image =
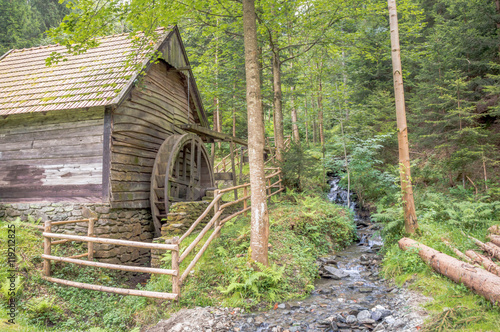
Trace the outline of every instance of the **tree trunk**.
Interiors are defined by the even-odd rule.
[[[273,73],[274,106],[274,132],[276,152],[276,157],[279,162],[283,162],[284,138],[283,120],[282,101],[282,97],[281,74],[280,68],[281,66],[279,56],[279,50],[275,48],[273,51],[272,63]]]
[[[321,146],[324,146],[325,141],[324,138],[323,118],[323,114],[322,93],[322,85],[321,72],[320,70],[318,86],[319,90],[318,95],[318,113],[319,131],[319,135]]]
[[[493,244],[499,247],[500,247],[500,236],[498,235],[496,235],[490,234],[488,237]]]
[[[468,237],[473,240],[475,244],[492,256],[498,258],[496,259],[500,259],[500,247],[499,247],[494,244],[490,242],[484,243],[473,237],[469,236]]]
[[[269,219],[266,198],[266,188],[264,168],[264,131],[260,73],[259,73],[256,18],[254,0],[243,0],[243,21],[245,56],[245,62],[247,91],[246,96],[247,104],[248,126],[248,140],[250,175],[251,201],[251,231],[250,242],[251,258],[256,261],[268,266],[268,253]]]
[[[412,234],[416,232],[418,228],[418,224],[415,209],[411,180],[409,149],[407,131],[407,126],[405,110],[405,105],[401,64],[398,27],[397,13],[395,0],[388,0],[390,20],[392,55],[393,72],[397,119],[398,134],[399,152],[400,176],[403,198],[405,214],[405,228],[406,232]]]
[[[308,110],[307,99],[307,95],[308,94],[304,95],[305,107],[305,117],[304,115],[305,123],[305,138],[307,146],[309,144],[308,131]]]
[[[233,102],[232,123],[232,129],[233,137],[236,137],[236,98],[235,94],[236,92],[236,82],[233,82],[233,94],[232,98]]]
[[[216,120],[215,129],[217,132],[221,132],[220,110],[219,100],[218,89],[218,76],[219,72],[218,63],[218,38],[216,35],[215,40],[216,40],[215,61],[215,85],[216,97],[214,98],[214,102],[216,110]],[[218,145],[219,151],[221,148],[221,143],[219,140]],[[218,19],[217,21],[217,27],[218,25]]]
[[[471,250],[469,250],[464,253],[469,257],[469,258],[481,265],[488,271],[498,276],[500,276],[500,266],[497,265],[492,261],[486,257],[475,252]]]
[[[500,304],[500,278],[491,273],[463,262],[417,242],[408,238],[403,238],[398,242],[399,246],[403,251],[413,247],[419,249],[418,253],[420,257],[436,271],[441,274],[447,277],[458,284],[462,283],[476,293],[484,297],[493,303]]]
[[[494,225],[489,228],[488,227],[488,231],[492,234],[500,235],[500,225]]]
[[[292,129],[293,134],[293,138],[296,144],[300,144],[300,137],[298,125],[298,121],[297,110],[295,107],[295,103],[294,92],[295,88],[293,85],[291,88],[291,104],[292,102],[291,109]]]

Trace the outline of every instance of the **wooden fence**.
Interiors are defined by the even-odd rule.
[[[179,300],[182,284],[213,240],[219,233],[225,223],[239,215],[246,213],[251,209],[249,202],[251,195],[249,183],[239,185],[214,191],[214,198],[205,210],[182,236],[167,240],[166,244],[151,243],[96,237],[94,235],[94,225],[95,219],[87,219],[71,221],[60,221],[54,222],[46,221],[43,234],[44,242],[44,252],[42,256],[44,260],[43,279],[64,285],[125,295],[132,295],[171,300]],[[172,293],[147,291],[102,286],[65,280],[51,277],[51,261],[56,261],[94,267],[144,273],[172,275]],[[156,249],[171,251],[171,269],[155,268],[93,262],[94,243],[109,244],[141,248]],[[86,253],[81,254],[70,257],[51,256],[51,246],[68,242],[69,241],[88,242],[88,249]],[[282,174],[280,169],[276,167],[268,167],[266,171],[266,189],[268,198],[281,192],[285,189],[282,183]],[[87,223],[87,236],[52,233],[51,228],[54,226],[71,223]],[[180,251],[181,244],[194,230],[210,212],[213,208],[214,215],[193,241],[186,246],[184,250]],[[181,275],[180,263],[186,260],[196,246],[213,227],[213,231]],[[221,201],[224,194],[243,190],[243,196],[232,201],[226,202]],[[243,201],[243,208],[220,220],[225,209]],[[84,256],[88,259],[83,261]],[[51,239],[58,239],[56,242]]]
[[[178,266],[171,269],[164,269],[103,263],[93,261],[94,248],[93,247],[94,243],[109,244],[141,248],[171,250],[173,258],[179,251],[179,247],[175,244],[165,244],[149,243],[125,240],[94,237],[94,225],[95,219],[84,219],[72,221],[59,221],[55,222],[49,221],[45,222],[44,232],[42,233],[44,240],[44,253],[41,257],[44,259],[43,276],[45,280],[65,285],[80,288],[107,292],[125,295],[132,295],[172,300],[178,299],[179,291],[173,289],[172,293],[146,291],[140,290],[111,287],[109,287],[77,282],[51,277],[51,261],[57,261],[87,266],[135,272],[172,275],[174,278],[178,277]],[[70,257],[61,257],[51,255],[51,246],[68,242],[69,241],[88,242],[88,249],[86,253]],[[83,223],[87,223],[87,236],[52,233],[51,231],[52,226],[73,223]],[[78,259],[87,256],[87,260]],[[52,239],[61,239],[53,242]]]

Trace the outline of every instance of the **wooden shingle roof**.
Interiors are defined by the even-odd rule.
[[[126,34],[103,37],[99,41],[100,45],[80,55],[70,55],[64,60],[49,67],[45,65],[46,58],[53,52],[59,52],[63,55],[66,50],[64,46],[54,45],[44,46],[27,49],[12,50],[0,58],[0,115],[67,109],[74,109],[117,104],[123,96],[123,92],[132,85],[138,74],[138,70],[126,65],[127,61],[131,52],[136,50],[134,45]],[[140,55],[134,60],[136,64],[146,65],[150,59],[145,59],[144,52],[141,59]],[[160,29],[161,37],[157,47],[166,38],[168,31]]]

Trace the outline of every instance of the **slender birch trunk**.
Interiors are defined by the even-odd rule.
[[[243,20],[246,76],[247,90],[246,96],[247,104],[248,128],[248,140],[250,175],[251,201],[251,231],[250,242],[251,258],[256,261],[268,266],[268,253],[269,219],[266,198],[266,188],[264,168],[264,134],[263,113],[261,93],[261,83],[259,70],[256,19],[255,7],[254,0],[243,0]]]
[[[403,196],[405,215],[405,228],[406,232],[412,234],[416,232],[418,228],[418,224],[415,209],[410,170],[410,166],[409,147],[407,129],[403,83],[399,41],[398,22],[396,4],[395,0],[388,0],[388,4],[390,20],[390,26],[392,53],[393,74],[394,82],[395,97],[397,121],[399,150],[400,177]]]

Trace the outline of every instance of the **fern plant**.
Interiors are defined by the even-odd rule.
[[[233,278],[230,283],[226,288],[222,287],[217,288],[224,294],[231,294],[236,303],[240,303],[244,299],[250,298],[259,301],[265,296],[272,302],[273,302],[279,299],[280,295],[283,291],[281,287],[285,266],[279,267],[275,264],[268,267],[258,262],[254,262],[258,269],[246,268],[238,270],[237,274]]]

